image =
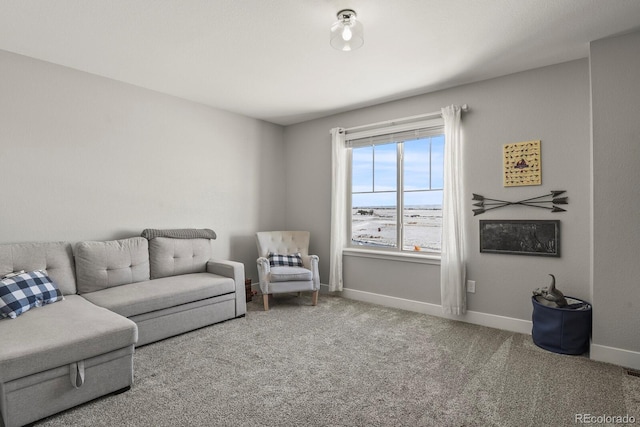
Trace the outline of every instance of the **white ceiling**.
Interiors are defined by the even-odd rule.
[[[279,124],[286,125],[399,98],[588,56],[588,42],[640,28],[640,0],[153,0],[0,0],[0,49],[25,55]],[[329,29],[338,11],[346,7],[353,8],[364,26],[365,45],[352,53],[333,50],[329,44]]]

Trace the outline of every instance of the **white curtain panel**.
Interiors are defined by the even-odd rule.
[[[346,214],[347,152],[345,140],[345,133],[343,128],[334,128],[331,130],[332,142],[332,194],[331,217],[330,261],[329,291],[342,291],[343,287],[343,258],[342,260],[343,249],[346,244],[346,235],[347,231]]]
[[[442,233],[441,266],[441,302],[444,313],[456,315],[460,315],[466,313],[466,264],[463,204],[463,182],[462,175],[463,171],[462,158],[463,145],[460,126],[461,118],[461,110],[459,106],[452,105],[440,109],[444,120],[445,140],[444,183]]]

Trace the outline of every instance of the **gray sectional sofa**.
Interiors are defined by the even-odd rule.
[[[136,347],[222,321],[245,315],[244,267],[241,263],[211,259],[212,250],[210,240],[201,238],[135,237],[129,239],[101,242],[49,242],[8,244],[0,245],[0,279],[11,272],[44,270],[64,295],[64,300],[30,309],[17,317],[0,319],[0,427],[21,426],[104,395],[128,390],[133,382],[133,354]]]

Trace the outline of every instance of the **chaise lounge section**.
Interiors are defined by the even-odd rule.
[[[99,307],[77,295],[71,244],[60,242],[0,245],[0,276],[13,272],[43,270],[58,285],[64,296],[64,300],[28,310],[15,319],[0,319],[0,411],[2,415],[0,424],[6,427],[21,426],[104,395],[126,389],[133,384],[133,360],[134,346],[137,340],[137,328],[134,322],[104,308]]]

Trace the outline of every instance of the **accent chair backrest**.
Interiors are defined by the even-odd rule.
[[[286,255],[298,252],[304,257],[308,256],[308,252],[310,237],[310,232],[306,231],[271,231],[267,232],[257,232],[256,234],[259,257],[267,257],[270,252],[275,254]]]
[[[46,270],[47,274],[58,286],[63,295],[77,294],[76,285],[74,263],[71,244],[67,242],[37,242],[33,243],[27,243],[5,244],[0,245],[0,277],[13,272],[24,270],[25,272],[39,270]]]

